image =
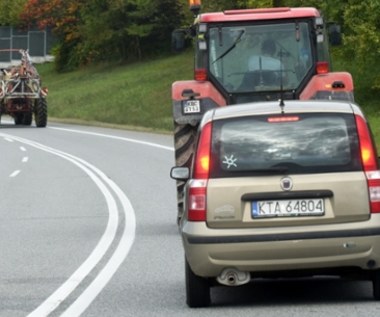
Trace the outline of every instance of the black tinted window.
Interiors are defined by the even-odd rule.
[[[313,114],[282,116],[259,116],[228,119],[215,122],[213,132],[213,146],[212,151],[213,155],[212,172],[213,177],[231,176],[231,173],[246,174],[265,173],[316,173],[360,170],[360,163],[354,117],[346,114]]]

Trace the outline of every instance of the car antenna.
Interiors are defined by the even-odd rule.
[[[283,98],[281,96],[279,107],[280,105],[281,111],[282,116],[284,113],[284,108],[285,106]]]

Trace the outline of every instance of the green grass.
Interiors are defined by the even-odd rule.
[[[172,131],[171,85],[175,80],[192,79],[193,65],[192,51],[186,53],[156,60],[126,65],[102,65],[95,67],[82,69],[74,72],[59,74],[55,72],[52,64],[36,65],[43,81],[43,85],[47,86],[49,90],[48,102],[49,106],[49,116],[62,119],[67,118],[92,122],[99,122],[108,124],[147,128],[155,130]]]
[[[73,122],[105,124],[130,128],[172,132],[171,84],[177,80],[191,79],[193,75],[193,52],[191,51],[155,60],[127,65],[100,65],[75,71],[70,73],[58,74],[54,71],[54,64],[36,65],[44,83],[49,89],[48,103],[49,107],[49,117],[68,119]],[[355,98],[364,110],[370,122],[376,141],[378,149],[380,149],[380,108],[378,104],[380,99],[379,92],[368,89],[371,79],[364,76],[356,69],[354,64],[335,59],[334,64],[335,70],[347,70],[353,74],[355,86]]]

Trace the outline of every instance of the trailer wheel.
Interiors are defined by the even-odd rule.
[[[14,121],[15,125],[21,125],[23,122],[23,113],[17,113],[15,114],[14,115]]]
[[[193,126],[188,124],[182,125],[178,124],[174,121],[174,136],[175,154],[176,166],[187,167],[191,168],[192,161],[193,155],[195,148],[196,135],[198,126]],[[178,212],[177,217],[177,223],[178,225],[183,215],[184,209],[184,191],[183,193],[185,182],[183,181],[177,181],[177,208]]]
[[[23,114],[22,123],[23,125],[30,126],[32,123],[33,113],[31,112],[27,112]]]
[[[47,102],[45,98],[40,98],[36,101],[35,108],[35,113],[34,111],[35,118],[35,122],[37,127],[46,127],[47,123],[47,115],[48,117],[47,110]]]

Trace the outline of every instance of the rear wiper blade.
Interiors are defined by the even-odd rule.
[[[245,32],[245,30],[241,30],[240,33],[236,39],[233,43],[228,49],[212,62],[212,64],[216,63],[216,62],[224,57],[235,48],[237,44],[241,39],[242,36]]]

